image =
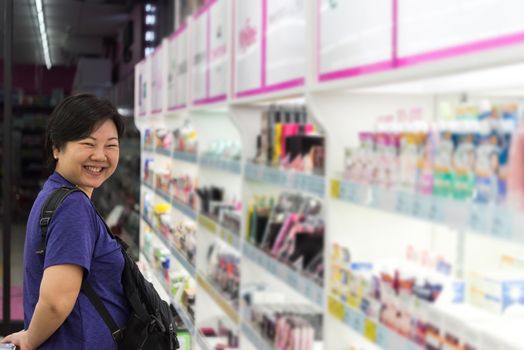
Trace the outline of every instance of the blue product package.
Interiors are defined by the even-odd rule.
[[[494,132],[490,131],[490,132],[477,135],[477,141],[475,169],[475,201],[484,204],[497,202],[496,201],[498,194],[498,175],[500,171],[500,149],[498,143],[498,135]]]

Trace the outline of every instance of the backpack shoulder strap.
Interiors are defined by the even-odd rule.
[[[97,311],[102,318],[104,322],[109,329],[114,340],[118,344],[122,340],[123,336],[123,329],[120,329],[112,317],[99,296],[93,288],[90,283],[88,283],[86,278],[83,278],[81,288]]]
[[[45,251],[47,242],[47,232],[48,226],[53,215],[56,210],[63,201],[69,194],[81,190],[75,187],[61,187],[53,191],[46,200],[42,206],[40,214],[39,223],[41,230],[41,240],[39,249],[35,252],[39,255],[45,255]]]

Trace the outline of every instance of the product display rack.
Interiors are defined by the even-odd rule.
[[[220,0],[209,3],[182,29],[197,37],[202,31],[199,18],[209,13],[213,24],[218,6],[225,6],[233,45],[225,45],[226,66],[222,83],[214,83],[213,56],[222,50],[210,52],[206,63],[191,61],[203,46],[198,42],[185,53],[193,81],[184,85],[190,93],[185,96],[184,107],[173,110],[168,107],[168,89],[160,90],[164,100],[160,113],[151,118],[151,98],[142,98],[144,116],[135,118],[141,130],[163,128],[173,130],[184,120],[190,120],[198,134],[198,155],[175,155],[177,151],[157,151],[153,157],[168,156],[195,166],[199,186],[220,185],[241,200],[243,211],[239,234],[231,232],[215,218],[187,208],[162,191],[152,189],[158,196],[195,221],[197,229],[195,348],[208,349],[211,342],[198,331],[210,318],[219,314],[231,320],[240,339],[240,349],[277,349],[247,317],[250,312],[241,296],[254,285],[262,284],[293,299],[320,309],[323,315],[322,344],[315,342],[315,348],[334,349],[424,349],[426,342],[451,347],[452,332],[459,334],[459,346],[464,346],[471,322],[467,322],[468,313],[444,312],[434,318],[411,314],[414,321],[434,322],[422,338],[413,330],[408,331],[368,309],[362,293],[369,293],[371,283],[365,277],[380,270],[385,275],[406,259],[406,248],[425,264],[413,281],[432,280],[434,273],[430,269],[439,261],[449,266],[444,280],[461,280],[465,302],[460,303],[482,313],[489,309],[489,320],[509,325],[491,340],[490,335],[478,336],[477,349],[518,349],[517,333],[509,333],[512,325],[493,304],[479,302],[474,292],[485,271],[500,269],[501,259],[512,264],[510,268],[519,286],[524,279],[522,266],[517,263],[524,241],[521,210],[506,203],[481,203],[470,198],[462,199],[436,193],[424,193],[397,183],[368,183],[346,178],[346,153],[359,147],[359,132],[401,134],[418,123],[428,125],[439,132],[447,120],[441,106],[475,105],[513,103],[521,99],[524,83],[518,78],[524,69],[518,58],[524,51],[524,27],[515,23],[509,13],[523,9],[516,1],[506,5],[507,23],[490,24],[491,34],[472,35],[471,27],[479,29],[480,13],[496,5],[488,0],[477,8],[461,9],[434,1],[422,8],[410,0],[384,1],[373,5],[351,1],[340,3],[321,0],[310,2],[285,1],[276,5],[263,0],[246,2]],[[283,191],[315,196],[322,201],[325,224],[323,287],[308,276],[297,272],[248,240],[248,203],[255,195],[279,195]],[[325,134],[325,175],[309,174],[254,163],[261,115],[269,107],[290,104],[303,104]],[[301,12],[287,11],[298,3],[303,7],[304,28],[294,32],[296,42],[304,42],[303,65],[294,63],[302,73],[299,77],[278,83],[271,75],[275,66],[253,61],[250,67],[244,45],[260,45],[261,56],[276,48],[271,35],[284,35],[277,31],[261,39],[247,35],[266,30],[273,22],[262,19],[262,25],[254,31],[242,19],[248,6],[261,6],[261,15],[255,11],[249,16],[266,16],[277,13],[292,17]],[[238,252],[240,259],[240,295],[238,308],[223,297],[206,270],[205,256],[211,241],[220,241]],[[336,295],[333,283],[342,283],[332,259],[339,247],[349,250],[350,279],[361,279],[362,287],[357,292],[348,284]],[[221,138],[241,141],[242,159],[233,161],[206,154],[205,149],[214,139]],[[150,58],[137,66],[137,81],[153,92],[151,63]],[[444,35],[435,29],[443,12],[464,20],[450,25],[451,32]],[[421,306],[422,314],[430,315],[446,303],[436,302],[429,306]],[[391,301],[404,313],[402,298],[397,295]],[[248,73],[247,67],[257,72],[261,64],[260,82]],[[371,10],[377,15],[373,17],[360,16]],[[226,87],[224,95],[213,84]],[[349,22],[348,33],[341,30]],[[292,57],[282,52],[280,59]],[[442,5],[449,11],[436,11]],[[483,329],[485,334],[498,333]]]

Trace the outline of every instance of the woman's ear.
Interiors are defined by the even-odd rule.
[[[56,160],[58,160],[58,157],[60,152],[58,148],[54,147],[53,148],[53,158]]]

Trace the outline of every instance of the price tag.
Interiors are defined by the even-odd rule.
[[[353,324],[355,323],[354,319],[356,318],[356,312],[350,307],[346,305],[345,304],[344,313],[345,311],[344,319],[344,323],[348,325],[349,327],[353,328]]]
[[[447,199],[443,199],[445,211],[445,222],[454,227],[459,229],[466,228],[468,225],[469,215],[471,211],[470,205],[467,203],[454,200]]]
[[[429,218],[431,220],[438,223],[442,223],[444,220],[443,207],[441,199],[436,197],[432,197],[430,201]]]
[[[487,233],[489,232],[489,225],[490,221],[488,217],[490,212],[486,205],[478,204],[474,204],[471,208],[469,218],[469,227],[473,230],[478,232]]]
[[[430,210],[431,202],[427,196],[423,196],[419,194],[414,194],[413,197],[413,209],[412,213],[415,217],[423,219],[429,219]]]
[[[347,197],[348,201],[355,203],[359,203],[359,198],[358,200],[359,194],[359,185],[352,183],[348,183],[346,184],[347,190]]]
[[[491,227],[490,231],[493,236],[506,239],[513,239],[513,228],[514,224],[513,217],[512,213],[505,208],[495,208],[492,215],[491,223]]]
[[[328,308],[331,315],[337,319],[341,321],[344,321],[345,315],[345,308],[343,304],[339,301],[332,297],[330,297],[328,301]]]
[[[347,301],[348,305],[354,309],[358,309],[359,305],[359,299],[349,292],[348,291],[347,297]]]
[[[377,327],[377,333],[376,342],[381,348],[386,349],[391,349],[389,339],[389,331],[387,328],[380,324],[378,324]]]
[[[397,198],[396,193],[393,191],[378,188],[377,191],[379,192],[378,197],[378,202],[376,206],[377,208],[388,211],[395,211]]]
[[[397,192],[396,195],[395,211],[398,213],[405,214],[410,211],[409,199],[407,193],[403,192]]]
[[[341,181],[340,184],[340,192],[338,198],[341,200],[346,201],[350,201],[349,188],[349,183],[344,181]]]
[[[420,348],[415,344],[409,340],[405,339],[404,341],[405,345],[404,345],[403,349],[410,350],[420,350]]]
[[[378,208],[380,207],[381,199],[381,191],[379,188],[373,187],[369,187],[369,204],[371,207]]]
[[[364,324],[364,331],[363,333],[365,337],[369,340],[373,342],[376,342],[377,336],[377,324],[369,319],[365,319]]]
[[[304,287],[303,285],[299,286],[299,278],[297,274],[292,270],[288,270],[286,280],[287,284],[293,288],[298,288],[298,289],[303,295],[305,292]]]
[[[332,179],[330,185],[330,194],[332,198],[341,198],[341,184],[340,180],[336,179]]]
[[[353,321],[353,329],[355,329],[358,333],[363,334],[364,330],[364,328],[365,318],[363,314],[359,312],[356,312]]]

